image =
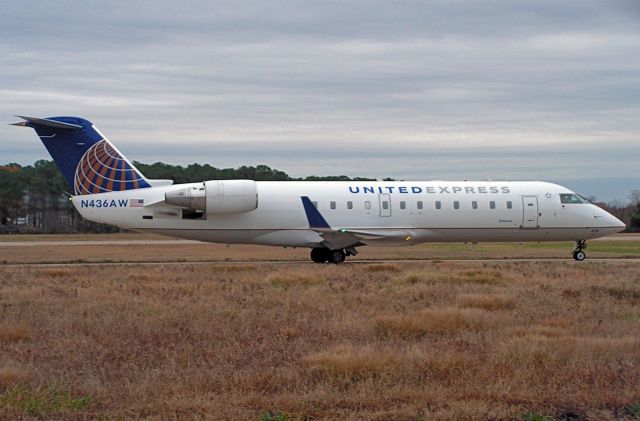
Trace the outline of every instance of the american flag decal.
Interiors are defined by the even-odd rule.
[[[129,206],[132,207],[143,207],[144,205],[144,199],[130,199],[129,202]]]

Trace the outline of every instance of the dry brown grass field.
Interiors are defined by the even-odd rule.
[[[301,264],[160,264],[153,266],[74,266],[70,267],[0,266],[0,418],[69,419],[209,419],[260,420],[366,419],[389,420],[456,419],[638,419],[640,415],[640,265],[636,262],[575,262],[569,260],[507,263],[459,262],[346,264],[341,266]]]

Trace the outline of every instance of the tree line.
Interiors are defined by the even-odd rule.
[[[69,200],[69,188],[54,162],[47,160],[39,160],[32,165],[22,166],[15,164],[0,166],[0,233],[39,233],[118,232],[120,228],[96,223],[83,219],[77,212]],[[293,178],[284,172],[265,165],[243,166],[236,168],[217,168],[207,164],[191,164],[187,166],[174,165],[158,162],[151,164],[134,162],[135,166],[149,179],[171,179],[177,184],[219,179],[249,179],[260,181],[362,181],[374,179],[361,177],[351,178],[345,175],[335,176],[310,176],[303,178]],[[627,224],[627,231],[640,232],[640,190],[633,190],[629,196],[629,204],[617,200],[607,203],[596,203]]]
[[[0,166],[0,233],[72,233],[87,232],[100,233],[121,231],[120,228],[88,221],[82,218],[70,202],[69,187],[54,162],[49,160],[39,160],[32,165],[22,166],[14,163]],[[372,179],[359,177],[353,178],[345,176],[311,176],[303,178],[293,178],[284,172],[265,165],[249,166],[242,166],[238,168],[217,168],[207,164],[192,164],[187,166],[173,165],[157,162],[152,165],[134,161],[134,165],[149,179],[171,179],[176,184],[218,179],[250,179],[258,181],[321,181],[363,181]]]

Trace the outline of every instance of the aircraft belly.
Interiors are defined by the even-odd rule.
[[[316,232],[308,230],[266,230],[218,229],[214,230],[200,229],[190,229],[151,228],[143,230],[155,233],[180,238],[215,243],[238,244],[253,244],[279,246],[302,247],[312,247],[322,242],[322,239]]]
[[[589,239],[601,237],[615,233],[615,229],[608,230],[599,228],[584,227],[572,228],[546,228],[542,227],[538,229],[512,229],[470,228],[466,229],[436,228],[424,230],[416,230],[416,242],[481,242],[502,241],[506,242],[547,241],[571,241],[579,239]]]
[[[412,230],[413,236],[409,240],[401,239],[394,239],[362,240],[363,244],[386,247],[404,246],[426,242],[483,242],[502,241],[506,242],[537,241],[571,241],[579,239],[590,239],[604,236],[613,233],[601,228],[571,228],[509,229],[471,228],[467,229],[437,228]],[[294,229],[290,230],[234,229],[198,229],[148,228],[142,230],[170,236],[207,242],[234,244],[251,244],[298,247],[318,247],[325,241],[317,231]]]

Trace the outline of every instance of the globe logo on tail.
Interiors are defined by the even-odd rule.
[[[102,193],[114,191],[121,191],[149,187],[150,186],[136,169],[134,169],[110,143],[105,139],[103,139],[93,145],[84,153],[77,166],[74,179],[74,190],[76,195],[81,195]]]

